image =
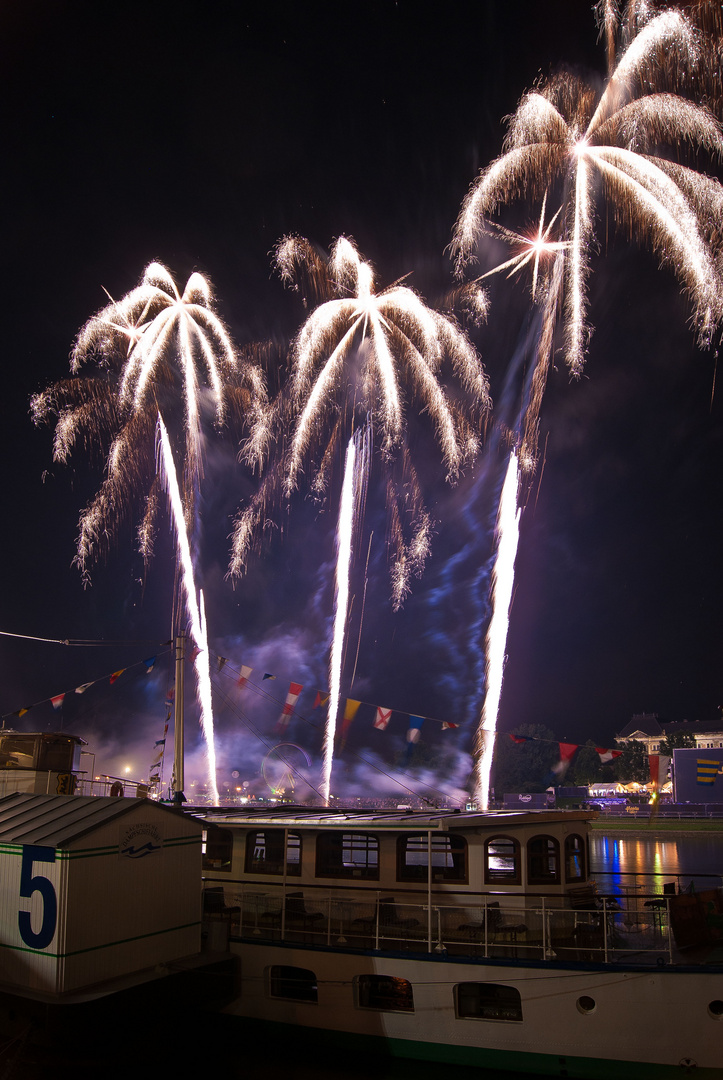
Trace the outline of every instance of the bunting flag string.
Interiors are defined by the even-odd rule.
[[[393,711],[407,718],[411,715],[404,710],[383,708],[374,703],[362,700],[347,699],[347,702],[356,701],[355,716],[358,707],[367,706],[374,709],[373,726],[378,730],[387,730]],[[253,670],[250,666],[241,665],[239,672],[233,672],[237,677],[236,685],[241,688],[249,684],[253,690],[254,684],[249,682],[249,678]],[[312,710],[325,707],[328,703],[330,696],[329,692],[316,689]],[[421,718],[440,725],[441,730],[457,730],[461,724],[441,720],[434,717]],[[260,681],[276,680],[277,675],[266,671]],[[218,667],[218,672],[230,662],[224,657],[225,664]],[[355,717],[351,717],[347,725],[347,732],[350,723]],[[281,718],[277,723],[278,728]],[[289,716],[293,715],[294,709]]]
[[[0,719],[4,720],[10,717],[21,718],[32,709],[49,701],[55,711],[60,711],[68,694],[73,693],[81,695],[94,686],[103,682],[107,679],[110,685],[114,685],[121,675],[143,665],[148,675],[153,671],[158,657],[154,656],[138,662],[128,667],[117,670],[109,674],[79,685],[72,690],[67,690],[36,701],[20,708],[1,715]]]

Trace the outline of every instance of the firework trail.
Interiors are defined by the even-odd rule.
[[[349,599],[349,581],[352,553],[352,541],[355,519],[355,506],[359,486],[360,472],[364,472],[364,449],[359,445],[361,440],[358,433],[350,439],[347,447],[337,529],[336,604],[332,646],[330,654],[329,673],[330,694],[323,743],[320,793],[325,805],[329,806],[329,800],[334,744],[341,692],[341,674]]]
[[[235,521],[230,575],[242,573],[255,541],[268,519],[270,505],[293,496],[303,471],[316,498],[326,497],[336,456],[349,429],[357,432],[347,446],[341,506],[338,519],[338,554],[334,629],[330,660],[330,698],[324,742],[321,794],[328,801],[344,651],[353,531],[359,528],[370,474],[372,437],[376,435],[386,478],[386,499],[392,555],[391,568],[393,609],[398,610],[410,589],[411,578],[420,575],[428,558],[433,522],[424,504],[416,471],[406,446],[407,416],[412,408],[430,418],[449,482],[479,453],[481,425],[489,405],[487,380],[472,344],[452,320],[428,308],[412,289],[398,283],[380,292],[375,291],[373,271],[348,238],[340,237],[325,261],[306,240],[289,236],[278,245],[275,263],[285,283],[303,291],[318,305],[300,329],[291,353],[291,377],[271,411],[253,431],[244,449],[246,461],[267,471],[257,495]],[[448,360],[468,407],[464,413],[440,379],[443,361]]]
[[[485,642],[486,664],[486,691],[480,724],[477,732],[475,750],[474,795],[485,812],[488,808],[490,775],[499,705],[501,696],[509,618],[514,582],[514,568],[518,544],[521,509],[517,505],[519,481],[518,456],[513,452],[510,457],[500,500],[497,531],[498,539],[497,555],[492,576],[493,608]]]
[[[196,525],[196,507],[202,474],[202,400],[211,399],[217,428],[240,420],[243,413],[265,406],[265,390],[258,371],[237,357],[224,325],[213,310],[210,284],[198,273],[193,274],[181,294],[167,268],[155,262],[147,267],[140,285],[118,302],[112,300],[80,330],[70,359],[73,378],[60,381],[30,400],[35,423],[56,421],[53,460],[66,462],[79,446],[105,463],[106,477],[93,500],[80,517],[76,561],[87,583],[91,562],[107,552],[123,521],[132,515],[139,500],[144,500],[144,512],[138,531],[138,545],[147,565],[152,556],[156,520],[160,506],[161,482],[156,465],[156,417],[163,414],[168,452],[164,457],[166,476],[173,472],[180,502],[172,507],[178,539],[193,537]],[[185,577],[193,568],[190,561],[182,573],[189,609],[196,605],[194,637],[206,634],[195,591]],[[208,743],[209,762],[214,761],[210,699],[202,705],[202,723]],[[175,479],[175,459],[182,461],[181,480]],[[199,693],[206,694],[203,675],[198,667]],[[178,519],[178,506],[182,508],[183,530]],[[92,374],[84,374],[92,362]],[[215,773],[210,784],[215,791]]]
[[[197,597],[191,552],[186,526],[182,500],[170,443],[165,425],[159,413],[157,419],[160,463],[169,501],[181,566],[181,577],[191,629],[191,635],[196,647],[194,662],[202,727],[207,749],[209,789],[214,805],[218,805],[219,797],[216,782],[216,766],[208,640],[203,594],[202,590]]]
[[[543,316],[519,443],[520,466],[530,475],[536,464],[540,409],[550,366],[557,322],[563,316],[565,357],[572,376],[580,376],[589,338],[587,286],[590,251],[594,242],[595,200],[599,191],[607,200],[615,223],[624,227],[629,236],[649,245],[663,264],[670,266],[691,300],[700,343],[707,345],[723,314],[719,269],[723,192],[721,184],[680,161],[681,151],[688,151],[693,162],[701,152],[719,157],[723,151],[721,127],[707,107],[698,103],[710,63],[711,49],[686,16],[676,9],[655,13],[649,4],[629,2],[621,14],[614,0],[602,0],[597,10],[608,54],[608,78],[601,93],[569,73],[556,75],[524,95],[509,123],[503,154],[480,174],[464,203],[456,225],[453,244],[459,273],[473,256],[480,237],[496,229],[489,217],[521,196],[527,201],[543,200],[536,241],[508,230],[501,233],[523,250],[496,269],[515,272],[534,260],[533,295]],[[477,748],[486,763],[477,769],[478,796],[486,806],[493,727],[486,701]],[[551,193],[560,206],[547,228],[543,228],[546,200]],[[538,284],[539,255],[550,256],[542,285]],[[499,543],[503,545],[506,526],[500,518]],[[494,685],[501,684],[501,672],[492,668]],[[496,647],[500,664],[504,657],[504,646]]]

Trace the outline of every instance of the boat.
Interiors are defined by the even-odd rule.
[[[589,871],[589,834],[594,811],[529,810],[490,813],[443,810],[363,811],[280,806],[270,809],[191,811],[203,821],[203,926],[208,941],[236,958],[236,985],[222,1011],[251,1023],[255,1038],[319,1037],[348,1051],[587,1080],[695,1077],[720,1080],[723,1072],[723,889],[683,895],[662,880],[654,890],[601,893]]]

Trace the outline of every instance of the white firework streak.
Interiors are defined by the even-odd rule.
[[[667,146],[671,158],[682,148],[719,157],[723,152],[722,127],[706,106],[665,89],[665,77],[699,71],[702,52],[693,26],[679,10],[653,14],[641,29],[638,18],[630,20],[624,35],[633,35],[600,95],[572,74],[557,75],[524,96],[510,120],[503,154],[481,173],[465,200],[457,222],[453,244],[459,273],[471,258],[482,234],[495,230],[490,215],[521,197],[536,200],[555,185],[565,193],[563,235],[568,234],[571,245],[566,259],[565,350],[570,373],[580,376],[591,331],[587,321],[588,254],[594,235],[594,178],[601,178],[612,209],[629,224],[632,236],[649,244],[662,260],[672,267],[692,301],[700,342],[707,345],[715,326],[723,316],[719,270],[705,240],[712,223],[719,221],[720,183],[698,182],[658,151]],[[609,45],[614,5],[608,4],[603,13]],[[635,5],[630,3],[627,14],[635,15]]]
[[[160,413],[157,417],[161,464],[176,532],[177,548],[181,563],[183,585],[186,596],[186,606],[191,625],[191,635],[198,651],[194,661],[196,673],[197,691],[201,713],[201,724],[206,743],[208,770],[208,788],[214,804],[218,806],[219,798],[216,781],[216,765],[208,643],[203,592],[197,600],[190,547],[186,528],[182,502],[169,438]]]
[[[349,578],[351,562],[356,480],[355,464],[357,451],[355,436],[352,436],[347,446],[344,477],[340,504],[337,535],[336,606],[332,647],[330,657],[330,693],[323,747],[322,771],[320,791],[324,804],[328,806],[329,801],[334,742],[340,699],[341,671],[349,597]]]
[[[487,811],[489,803],[490,774],[494,750],[497,720],[502,689],[510,609],[514,582],[514,569],[519,537],[520,509],[517,504],[518,497],[519,477],[517,454],[513,452],[510,457],[499,506],[497,529],[498,547],[492,578],[493,586],[493,609],[486,640],[486,691],[475,749],[475,767],[474,796],[483,810]]]

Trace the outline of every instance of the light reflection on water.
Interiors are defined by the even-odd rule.
[[[721,885],[723,870],[723,836],[718,833],[684,835],[664,838],[652,836],[626,835],[613,836],[593,833],[590,844],[592,875],[597,877],[601,886],[642,884],[651,892],[660,892],[664,880],[675,881],[680,889],[687,889],[692,883],[696,889]]]

